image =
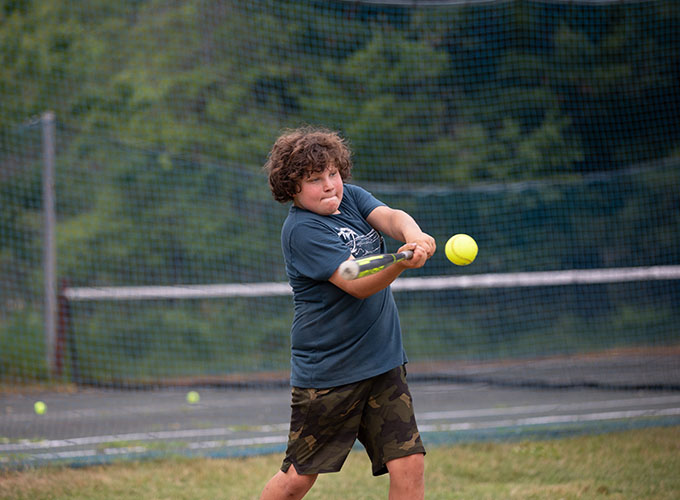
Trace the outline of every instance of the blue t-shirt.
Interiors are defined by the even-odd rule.
[[[328,281],[340,264],[349,258],[350,253],[356,258],[385,251],[383,237],[365,220],[372,211],[383,204],[362,188],[346,183],[338,214],[325,216],[292,206],[282,228],[282,245],[288,279],[294,293],[294,316],[291,332],[291,384],[298,387],[328,388],[363,380],[388,371],[407,362],[403,346],[397,310],[390,287],[362,300],[348,294]]]

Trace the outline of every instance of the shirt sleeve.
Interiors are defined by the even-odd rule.
[[[362,217],[366,219],[375,208],[386,205],[384,203],[373,196],[370,192],[359,186],[350,184],[346,184],[345,187],[347,193],[353,197],[354,202]]]

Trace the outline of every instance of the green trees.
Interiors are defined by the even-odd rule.
[[[672,2],[596,6],[514,2],[443,9],[414,9],[335,2],[165,2],[136,0],[124,2],[3,2],[0,26],[2,177],[3,193],[16,192],[18,184],[36,186],[35,168],[16,169],[22,151],[39,145],[16,134],[17,127],[45,109],[55,110],[59,121],[59,206],[62,248],[96,244],[100,250],[130,256],[135,240],[106,244],[107,234],[120,234],[124,211],[133,207],[135,223],[145,219],[185,220],[198,241],[225,231],[198,213],[201,203],[209,203],[222,213],[234,213],[234,189],[244,171],[257,176],[271,142],[281,128],[307,122],[341,129],[353,143],[358,181],[395,181],[460,185],[480,181],[511,181],[560,177],[604,169],[624,168],[631,164],[678,154],[680,98],[677,93],[680,14]],[[30,207],[14,204],[2,214],[5,228],[16,228],[24,210],[38,209],[36,200]],[[258,177],[240,195],[253,200],[267,195]],[[179,254],[212,253],[177,243]],[[69,275],[79,273],[75,264],[65,266]],[[150,191],[160,202],[144,202]]]

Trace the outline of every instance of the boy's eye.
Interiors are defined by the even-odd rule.
[[[318,173],[310,175],[311,176],[307,177],[306,182],[317,182],[321,181],[324,177],[324,174]],[[331,178],[335,177],[339,175],[339,171],[337,170],[329,170],[328,173],[328,177],[332,177]]]

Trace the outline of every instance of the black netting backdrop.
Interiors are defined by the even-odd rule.
[[[292,301],[289,295],[80,300],[61,293],[55,337],[48,341],[45,323],[45,203],[43,199],[45,111],[52,111],[56,119],[54,161],[56,276],[61,291],[115,287],[280,283],[286,281],[278,234],[287,209],[272,200],[262,168],[272,142],[283,129],[311,123],[336,129],[349,139],[354,155],[354,180],[391,206],[409,211],[438,242],[440,251],[425,268],[407,275],[420,278],[557,271],[644,268],[670,269],[680,262],[680,6],[673,0],[590,2],[398,2],[136,0],[112,2],[100,1],[5,2],[0,14],[0,380],[10,384],[39,381],[126,385],[245,380],[287,372]],[[472,376],[476,363],[513,362],[550,358],[591,359],[623,353],[633,361],[617,374],[608,372],[599,381],[606,384],[680,386],[676,369],[648,379],[635,373],[650,355],[677,355],[680,338],[680,279],[670,277],[558,285],[454,288],[395,291],[414,375]],[[469,267],[455,267],[444,258],[443,245],[453,233],[469,233],[479,242],[479,258]],[[559,384],[579,381],[569,363],[560,365]],[[507,371],[504,380],[535,381],[541,374]]]

